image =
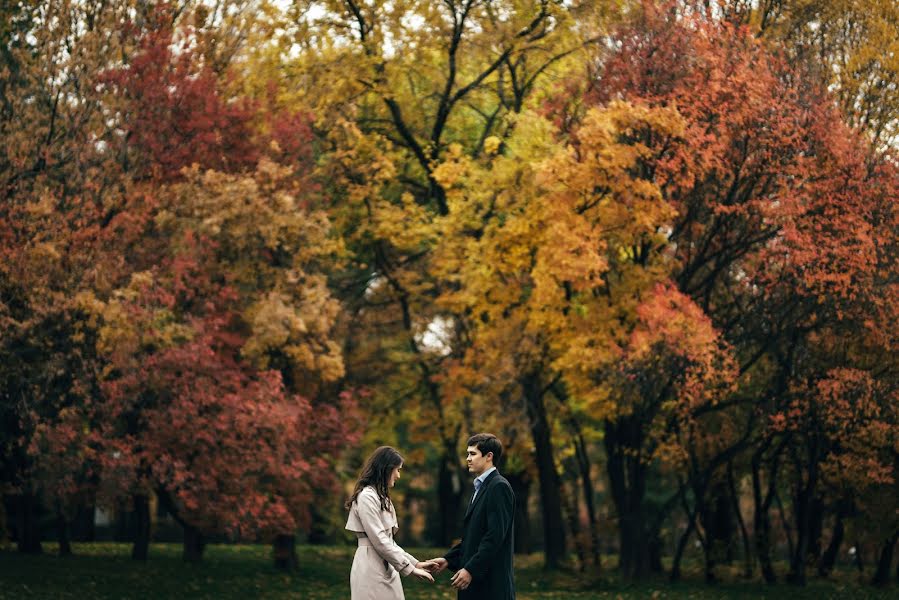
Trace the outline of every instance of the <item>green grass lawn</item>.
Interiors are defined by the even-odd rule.
[[[151,546],[150,560],[144,564],[134,562],[129,558],[130,546],[125,544],[96,543],[74,545],[75,557],[56,558],[53,544],[45,544],[46,556],[27,557],[8,550],[0,550],[0,599],[153,599],[172,598],[235,599],[256,598],[304,600],[349,600],[348,579],[353,549],[349,547],[326,547],[304,546],[300,548],[301,571],[293,575],[281,574],[272,567],[269,547],[262,546],[213,545],[207,548],[202,564],[190,565],[180,561],[180,545],[158,544]],[[516,583],[519,600],[556,599],[573,600],[659,598],[683,599],[754,598],[787,598],[791,600],[837,598],[897,598],[897,589],[879,590],[857,583],[857,575],[846,571],[838,581],[812,581],[806,588],[797,588],[784,584],[772,587],[756,582],[733,582],[709,586],[697,580],[698,575],[687,571],[687,581],[672,586],[662,579],[631,586],[621,584],[613,578],[589,578],[569,573],[545,573],[540,566],[541,556],[516,557]],[[407,600],[456,598],[444,573],[433,586],[408,579],[403,579]],[[414,555],[425,558],[438,554],[434,550],[412,549]]]

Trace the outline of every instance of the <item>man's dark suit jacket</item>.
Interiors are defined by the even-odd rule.
[[[458,600],[514,600],[515,596],[512,564],[513,544],[514,495],[510,484],[497,470],[487,477],[465,515],[462,541],[451,549],[445,556],[448,562],[448,567],[454,571],[464,568],[472,575],[472,581],[468,588],[458,592]]]

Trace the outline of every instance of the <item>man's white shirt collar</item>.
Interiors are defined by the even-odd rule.
[[[486,479],[490,474],[491,473],[496,470],[496,467],[494,466],[485,471],[480,475],[476,478],[476,481],[480,481],[482,485]]]

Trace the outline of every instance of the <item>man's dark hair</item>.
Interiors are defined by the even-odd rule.
[[[503,446],[500,440],[494,434],[488,433],[479,433],[470,437],[467,442],[467,446],[476,446],[482,455],[486,456],[487,453],[493,452],[493,464],[498,467],[503,451]]]

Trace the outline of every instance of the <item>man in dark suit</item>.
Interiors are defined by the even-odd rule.
[[[474,494],[465,515],[462,541],[451,549],[444,557],[433,559],[436,574],[447,568],[453,570],[452,584],[458,591],[458,600],[514,600],[515,596],[512,562],[513,554],[513,525],[515,498],[509,482],[497,471],[495,466],[501,458],[503,449],[501,442],[494,434],[483,433],[472,436],[467,443],[467,460],[469,472],[476,476]]]

